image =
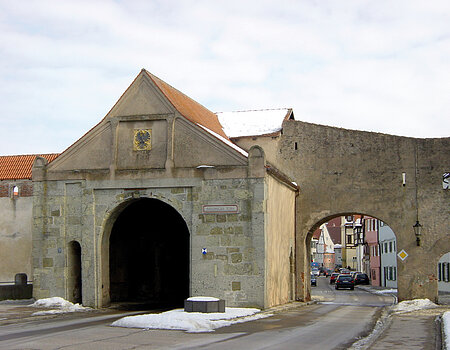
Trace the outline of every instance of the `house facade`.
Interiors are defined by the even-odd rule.
[[[380,263],[381,285],[387,287],[393,288],[397,288],[397,259],[396,238],[394,233],[388,225],[381,221],[379,221],[379,235],[380,259]]]

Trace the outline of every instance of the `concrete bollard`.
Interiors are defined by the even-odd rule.
[[[184,301],[184,311],[187,312],[215,313],[225,313],[225,300],[212,297],[190,297]]]

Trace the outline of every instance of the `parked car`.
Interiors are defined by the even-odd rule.
[[[357,273],[356,275],[355,273],[354,279],[355,285],[362,284],[366,284],[366,285],[370,284],[370,281],[368,275],[364,273]]]
[[[315,277],[316,275],[316,277],[319,276],[320,272],[318,268],[313,268],[312,271],[312,275],[313,273]]]
[[[345,268],[340,268],[342,269],[339,269],[340,274],[350,274],[350,270],[349,270]]]
[[[348,274],[340,274],[336,279],[335,284],[335,288],[336,290],[340,288],[348,288],[352,290],[354,290],[354,287],[355,283],[352,277]]]
[[[316,277],[312,272],[311,274],[311,286],[317,286],[317,282]]]
[[[323,275],[326,277],[330,276],[332,272],[330,269],[324,269],[323,271]]]
[[[336,279],[339,275],[340,274],[335,272],[331,274],[330,279],[330,284],[334,284]]]

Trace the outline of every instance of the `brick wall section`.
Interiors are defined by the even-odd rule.
[[[19,181],[4,181],[0,182],[0,197],[11,197],[12,195],[13,188],[14,186],[18,186],[19,190],[19,197],[32,197],[33,193],[33,185],[31,181],[27,180],[23,180]]]
[[[6,182],[1,182],[0,185],[0,197],[9,197],[9,190],[10,184]]]

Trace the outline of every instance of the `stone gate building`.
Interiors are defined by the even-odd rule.
[[[154,76],[143,70],[103,120],[49,164],[44,158],[38,158],[33,167],[34,196],[33,217],[33,244],[34,294],[37,299],[56,295],[91,306],[102,307],[114,302],[140,302],[158,305],[180,305],[189,295],[211,295],[225,299],[227,304],[265,307],[288,302],[294,294],[293,256],[295,249],[295,198],[298,188],[287,177],[267,163],[263,149],[255,145],[246,152],[231,142],[223,131],[216,115]]]

